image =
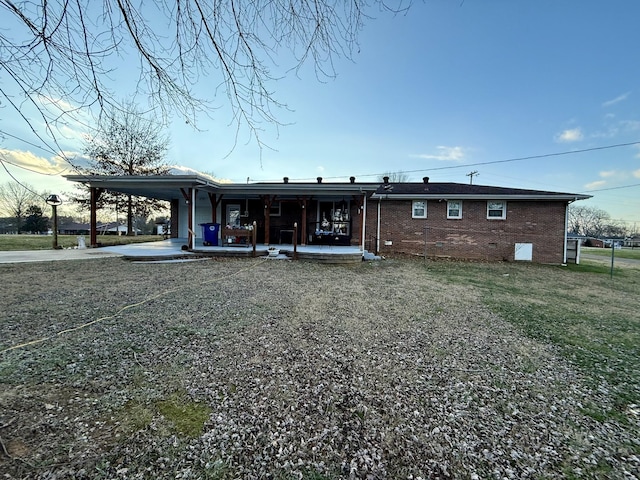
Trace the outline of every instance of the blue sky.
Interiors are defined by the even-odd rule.
[[[201,118],[198,133],[182,121],[175,121],[168,131],[172,142],[167,162],[213,173],[218,177],[236,182],[278,180],[285,176],[295,180],[323,178],[341,180],[353,175],[362,181],[376,181],[384,172],[405,172],[415,182],[428,175],[433,182],[469,182],[468,172],[479,171],[473,183],[590,194],[595,198],[579,204],[602,208],[618,219],[640,224],[640,144],[601,149],[608,146],[640,142],[640,62],[638,57],[640,4],[637,0],[604,2],[597,0],[490,0],[436,0],[415,3],[406,15],[391,15],[374,10],[360,35],[359,50],[351,60],[342,59],[335,63],[336,78],[319,82],[310,66],[271,84],[275,97],[291,109],[275,111],[283,127],[266,126],[260,137],[269,147],[261,151],[244,129],[235,144],[236,129],[221,93],[213,101],[220,107],[213,118]],[[16,164],[22,161],[33,170],[56,172],[63,168],[51,156],[12,138],[5,138],[0,145]],[[43,189],[71,190],[54,175],[46,176],[9,166],[16,177]],[[202,79],[197,92],[209,96],[219,79]],[[69,133],[67,149],[80,152],[81,144]],[[122,82],[121,92],[124,97],[135,91],[135,83]],[[0,169],[0,184],[10,178]],[[0,125],[5,131],[10,118],[3,118]]]

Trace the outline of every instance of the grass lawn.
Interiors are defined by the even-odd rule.
[[[131,479],[137,478],[288,479],[447,478],[632,479],[640,472],[640,356],[640,269],[619,267],[611,279],[607,265],[587,264],[558,267],[519,263],[481,263],[396,259],[346,266],[288,261],[222,259],[155,264],[103,259],[0,265],[0,435],[0,470],[11,478]]]
[[[631,268],[615,268],[613,280],[609,278],[610,270],[608,266],[584,262],[580,265],[571,264],[567,267],[505,264],[461,264],[452,269],[440,264],[434,264],[431,269],[444,275],[450,282],[467,284],[479,290],[486,305],[531,338],[554,344],[566,359],[577,366],[590,380],[594,388],[604,388],[611,394],[611,405],[586,405],[584,410],[598,418],[616,418],[624,422],[626,412],[630,405],[640,405],[640,313],[637,306],[640,293],[640,270]]]
[[[29,235],[25,234],[17,235],[10,235],[4,234],[0,236],[0,251],[44,250],[53,248],[53,237],[45,235]],[[121,245],[162,240],[162,236],[154,235],[122,236],[112,235],[99,235],[98,242],[104,246]],[[58,245],[64,248],[77,246],[77,235],[58,235]],[[89,236],[85,236],[85,240],[88,246]]]
[[[640,248],[631,249],[630,247],[625,247],[620,249],[615,249],[614,253],[614,257],[619,258],[623,258],[636,259],[640,260]],[[610,248],[582,247],[581,248],[581,252],[606,257],[611,257],[612,253]]]

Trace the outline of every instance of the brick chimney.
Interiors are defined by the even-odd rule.
[[[430,183],[429,182],[429,177],[423,177],[423,182],[426,184]]]
[[[283,177],[283,180],[285,184],[288,184],[289,182],[289,177],[285,177],[287,176]]]
[[[318,184],[322,183],[322,177],[317,177],[317,182]]]
[[[388,176],[384,176],[383,179],[384,184],[388,184],[389,182],[389,178]]]
[[[356,178],[353,176],[351,176],[350,179],[350,183],[353,184],[355,183]]]

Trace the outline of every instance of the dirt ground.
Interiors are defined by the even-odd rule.
[[[638,438],[613,422],[598,420],[584,411],[589,404],[610,402],[606,392],[595,389],[549,345],[529,339],[485,307],[477,289],[447,281],[418,261],[391,260],[348,267],[261,259],[145,264],[115,259],[0,265],[0,473],[7,479],[108,478],[308,479],[549,478],[639,478]]]

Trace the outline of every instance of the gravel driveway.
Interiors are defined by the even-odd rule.
[[[144,478],[275,479],[582,478],[637,478],[640,461],[633,453],[634,439],[611,423],[600,422],[585,414],[586,404],[608,402],[606,392],[591,391],[579,374],[547,345],[526,338],[484,307],[475,289],[448,283],[417,262],[391,260],[346,267],[299,262],[254,260],[214,260],[191,263],[137,264],[115,259],[0,266],[0,278],[4,291],[0,301],[0,437],[0,471],[8,478]],[[181,433],[161,407],[168,397],[184,403],[183,413],[202,405],[208,414],[196,435]],[[8,349],[35,340],[30,346]]]

